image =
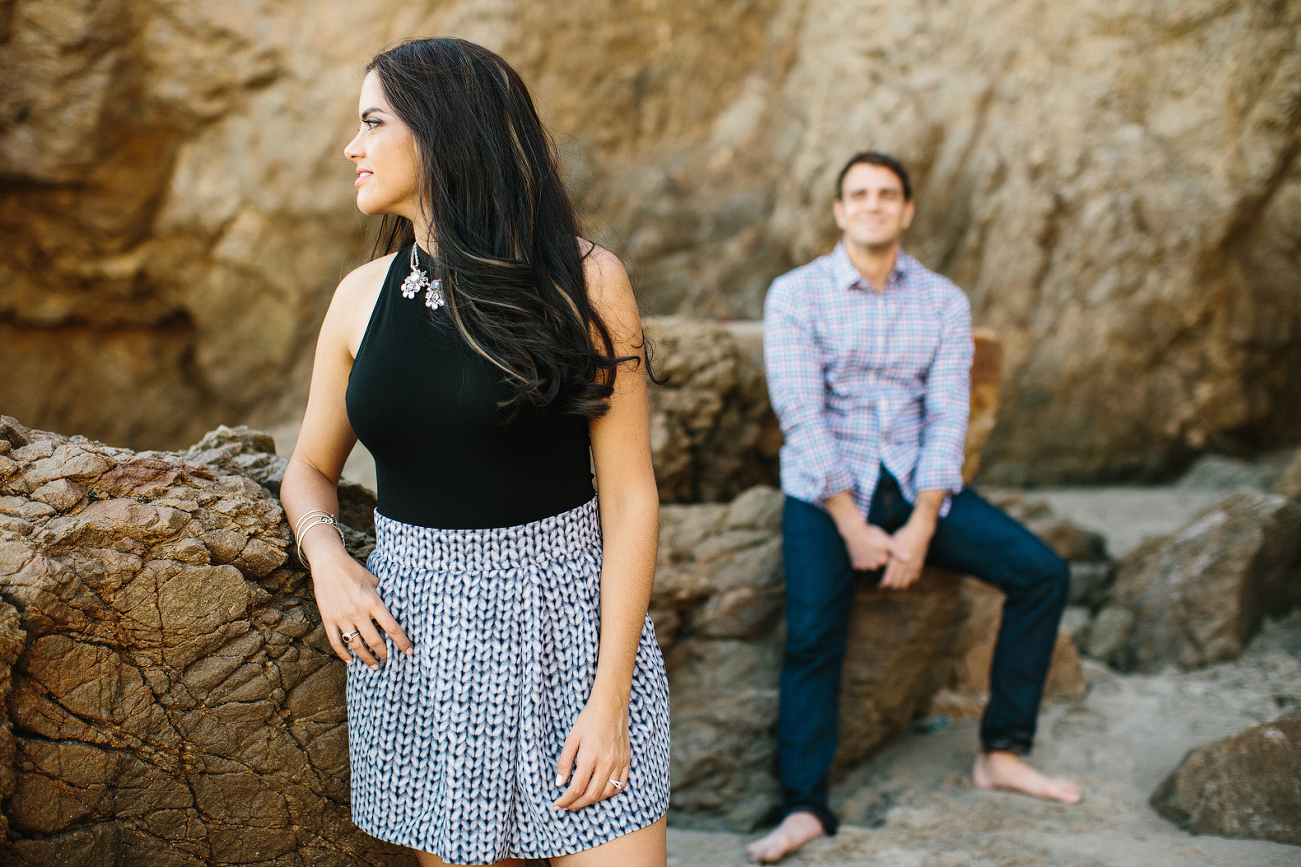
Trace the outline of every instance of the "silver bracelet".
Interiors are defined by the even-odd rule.
[[[296,538],[296,551],[299,561],[310,573],[311,569],[310,563],[304,558],[302,547],[302,540],[311,529],[323,525],[329,525],[338,533],[341,543],[346,543],[342,526],[331,516],[327,514],[316,517],[314,522],[307,525]]]
[[[307,512],[299,518],[294,529],[294,537],[296,541],[301,537],[303,527],[312,517],[327,516],[332,518],[336,517],[332,513],[321,509],[315,509]]]

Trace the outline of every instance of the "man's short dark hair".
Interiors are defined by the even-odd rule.
[[[907,170],[899,160],[887,154],[871,151],[873,152],[861,152],[853,156],[845,165],[840,172],[837,179],[835,197],[838,201],[843,199],[843,182],[849,171],[857,164],[866,164],[879,166],[888,169],[898,177],[902,185],[905,201],[911,201],[912,197],[911,183]]]

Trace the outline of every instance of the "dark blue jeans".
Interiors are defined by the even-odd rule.
[[[828,513],[812,505],[787,496],[783,517],[783,548],[785,557],[787,638],[780,683],[779,756],[785,814],[802,810],[817,814],[829,834],[835,832],[837,819],[827,806],[827,772],[836,749],[838,711],[843,658],[855,581],[846,547]],[[1007,594],[991,667],[990,699],[980,724],[982,749],[1027,752],[1032,745],[1040,702],[1067,596],[1070,573],[1066,563],[1023,526],[967,488],[953,498],[949,514],[939,520],[928,551],[927,563],[983,580]],[[868,521],[892,533],[901,527],[913,512],[894,477],[883,468],[873,497]]]

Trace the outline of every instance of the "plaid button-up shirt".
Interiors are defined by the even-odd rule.
[[[780,454],[781,485],[787,495],[821,507],[823,499],[851,490],[862,515],[867,515],[882,463],[897,478],[905,496],[913,503],[919,490],[947,491],[940,515],[947,514],[951,495],[961,490],[973,350],[969,302],[958,286],[901,252],[882,292],[874,291],[852,264],[842,242],[830,253],[773,281],[764,308],[764,356],[771,401],[786,439]]]

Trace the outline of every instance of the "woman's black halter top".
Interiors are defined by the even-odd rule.
[[[375,458],[379,514],[405,523],[444,529],[477,529],[507,527],[536,521],[580,506],[593,496],[587,419],[526,403],[512,417],[498,405],[508,395],[500,372],[468,346],[445,307],[433,311],[426,307],[423,293],[404,299],[400,286],[410,270],[410,250],[406,247],[394,257],[353,364],[346,392],[346,409],[353,431]]]

